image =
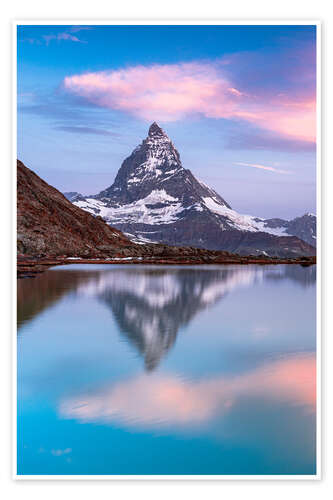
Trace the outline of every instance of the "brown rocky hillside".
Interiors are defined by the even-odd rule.
[[[105,257],[113,255],[126,247],[138,247],[124,236],[122,232],[107,225],[101,218],[97,218],[70,203],[58,190],[48,184],[18,160],[17,165],[17,248],[19,254],[23,254],[43,256],[58,256]]]

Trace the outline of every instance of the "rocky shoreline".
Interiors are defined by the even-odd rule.
[[[98,259],[94,258],[68,257],[36,257],[19,255],[17,259],[17,278],[32,278],[52,267],[61,265],[78,264],[118,264],[163,265],[204,265],[211,264],[228,265],[232,264],[243,265],[279,265],[277,264],[300,265],[306,267],[316,264],[316,256],[310,257],[300,257],[293,259],[259,256],[241,256],[224,252],[209,252],[206,254],[199,253],[191,255],[141,256],[124,257],[122,256],[115,256],[111,258],[102,258]]]

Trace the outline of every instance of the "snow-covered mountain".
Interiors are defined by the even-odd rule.
[[[111,225],[122,230],[136,241],[165,243],[170,245],[191,246],[215,250],[226,250],[242,254],[263,254],[280,256],[315,255],[315,250],[306,241],[314,243],[315,239],[305,239],[303,233],[308,231],[304,229],[297,232],[303,235],[302,240],[293,233],[289,222],[281,219],[272,219],[268,220],[248,215],[239,214],[214,190],[194,177],[190,170],[183,168],[178,152],[167,135],[157,124],[153,123],[150,127],[147,138],[141,143],[123,163],[112,185],[98,194],[86,197],[79,195],[71,199],[74,204],[91,213],[102,217]]]

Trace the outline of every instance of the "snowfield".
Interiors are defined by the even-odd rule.
[[[85,201],[78,201],[74,204],[94,215],[99,215],[112,225],[116,223],[131,223],[156,224],[169,224],[177,220],[177,215],[185,209],[179,200],[171,196],[163,189],[161,190],[154,190],[146,197],[129,204],[116,207],[108,207],[106,203],[95,199],[89,198]],[[166,206],[159,207],[160,204],[164,204]],[[153,207],[157,204],[157,208]]]
[[[204,203],[209,210],[220,215],[229,219],[234,227],[234,228],[242,231],[259,232],[264,232],[278,236],[284,236],[288,235],[285,231],[285,227],[272,228],[265,226],[264,219],[248,215],[243,215],[233,210],[219,204],[212,198],[205,197],[207,198],[203,198]]]
[[[74,202],[75,205],[89,212],[94,215],[99,215],[105,219],[110,225],[120,223],[139,223],[151,225],[160,224],[170,224],[176,221],[180,213],[193,208],[200,213],[206,209],[227,219],[232,228],[243,231],[258,232],[264,232],[278,236],[288,236],[284,227],[270,228],[265,225],[265,220],[260,218],[248,215],[243,215],[216,202],[213,197],[202,197],[202,203],[197,203],[188,207],[184,207],[180,200],[168,194],[164,189],[154,190],[146,197],[129,204],[116,207],[108,207],[106,202],[88,197],[85,201],[80,201]]]

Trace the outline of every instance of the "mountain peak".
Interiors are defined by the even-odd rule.
[[[156,122],[153,122],[150,127],[148,132],[148,136],[152,137],[153,136],[166,136],[165,132],[162,129]]]
[[[287,221],[277,220],[268,221],[236,212],[216,191],[197,179],[189,169],[184,169],[178,152],[168,136],[157,123],[153,122],[149,128],[148,135],[123,162],[112,185],[91,198],[83,199],[76,198],[74,203],[95,215],[100,215],[111,225],[132,235],[139,241],[212,249],[221,249],[247,255],[251,253],[258,255],[265,251],[267,255],[291,256],[302,255],[314,255],[315,250],[311,245],[315,238],[313,237],[310,244],[304,242],[304,236],[300,239],[289,237],[290,231]],[[307,231],[308,221],[300,221]],[[315,235],[315,228],[310,227],[311,234]]]
[[[206,205],[202,206],[204,202],[203,198],[209,199],[213,196],[212,202],[229,209],[231,208],[216,192],[197,180],[190,171],[183,168],[179,154],[169,137],[157,123],[153,122],[149,128],[148,136],[133,151],[129,157],[124,160],[112,186],[93,197],[108,205],[113,215],[115,210],[121,210],[124,206],[128,207],[128,216],[131,221],[138,221],[143,224],[148,218],[150,222],[156,219],[161,223],[175,220],[173,213],[186,214],[188,210],[200,212],[207,209]],[[100,208],[95,206],[94,214],[99,212]],[[85,201],[76,198],[75,201],[80,203]],[[123,222],[124,219],[122,215],[119,219]],[[149,212],[153,211],[152,217]],[[145,203],[149,204],[147,209]]]

